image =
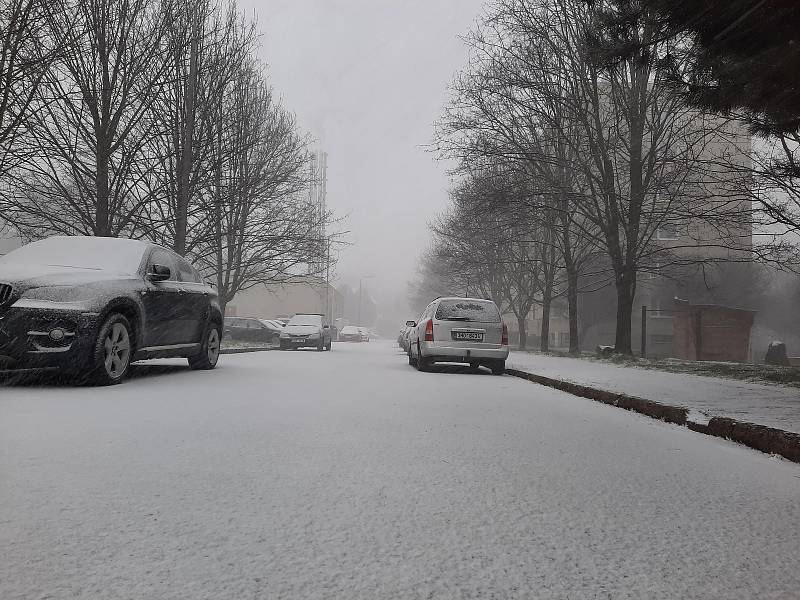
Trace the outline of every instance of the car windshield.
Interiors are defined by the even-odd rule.
[[[49,266],[106,271],[130,274],[136,274],[147,246],[139,241],[122,239],[93,237],[53,237],[22,246],[0,258],[0,264]]]
[[[322,322],[322,317],[318,315],[298,314],[293,316],[287,324],[287,326],[321,326]]]
[[[436,319],[447,321],[455,321],[495,323],[500,322],[500,314],[496,305],[492,302],[476,300],[444,300],[440,302],[435,315]]]
[[[278,330],[279,328],[276,324],[268,320],[261,319],[257,320],[268,328],[274,330]]]

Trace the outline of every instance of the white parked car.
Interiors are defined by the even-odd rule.
[[[362,337],[359,328],[352,326],[345,326],[339,333],[338,340],[344,342],[362,342]]]
[[[417,321],[407,322],[411,329],[408,352],[409,364],[424,372],[434,363],[441,362],[469,364],[473,369],[482,366],[489,367],[496,376],[505,373],[505,362],[509,353],[507,326],[502,321],[499,309],[492,300],[472,298],[447,297],[437,299],[430,303]]]

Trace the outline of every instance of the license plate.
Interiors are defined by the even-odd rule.
[[[484,334],[481,332],[452,332],[452,339],[460,341],[483,341]]]

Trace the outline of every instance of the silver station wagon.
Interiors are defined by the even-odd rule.
[[[468,364],[475,369],[486,365],[496,376],[505,373],[505,362],[509,353],[507,327],[502,321],[499,309],[493,301],[485,299],[450,297],[436,299],[430,303],[417,321],[410,321],[406,323],[411,329],[408,351],[409,364],[422,371],[439,362]]]

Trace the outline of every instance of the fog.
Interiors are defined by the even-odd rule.
[[[340,250],[336,281],[357,287],[362,276],[375,276],[364,281],[364,287],[375,297],[382,312],[392,312],[398,321],[405,319],[406,282],[415,272],[417,256],[429,241],[427,222],[447,203],[448,169],[422,147],[432,138],[432,126],[446,102],[448,82],[466,62],[468,51],[459,36],[464,34],[480,13],[482,0],[381,0],[240,0],[240,6],[257,19],[262,36],[261,58],[268,64],[271,81],[287,107],[296,113],[300,126],[316,138],[318,147],[328,153],[328,207],[344,218],[338,228],[351,232],[345,238],[351,245]]]

